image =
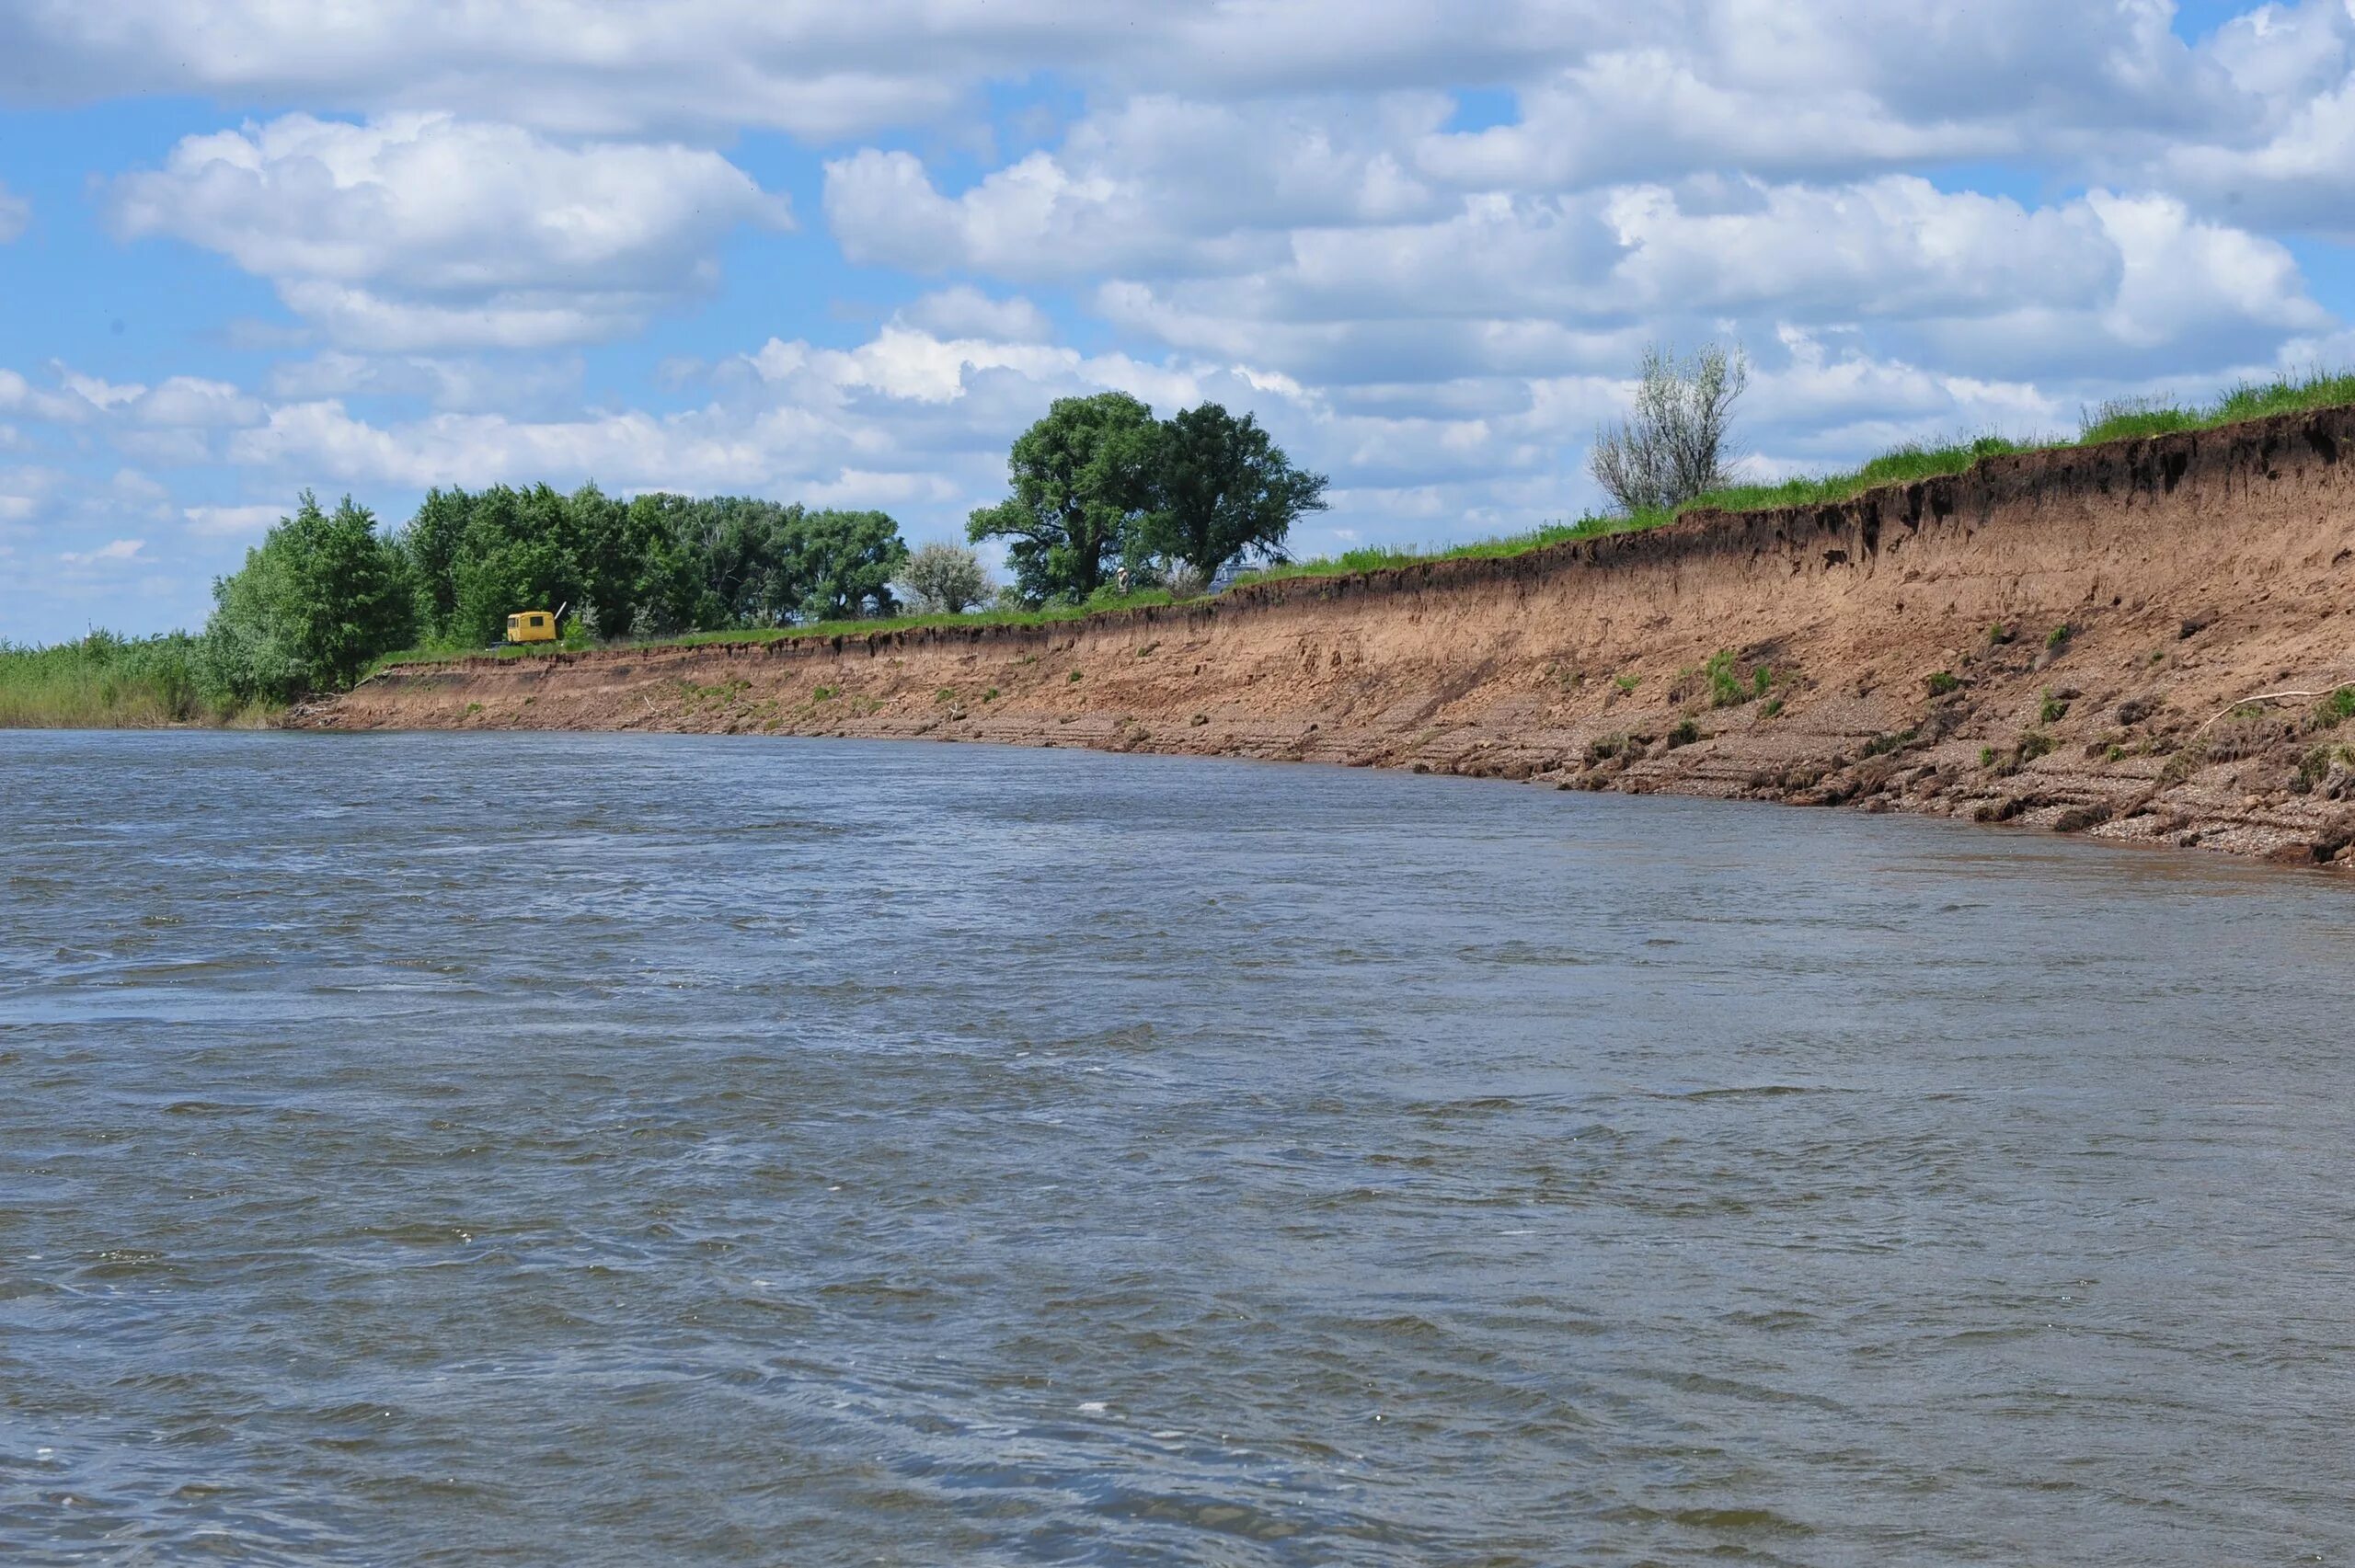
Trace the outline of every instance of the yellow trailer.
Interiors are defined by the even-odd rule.
[[[544,611],[526,611],[508,616],[505,640],[511,644],[546,642],[557,640],[558,635],[556,614]]]

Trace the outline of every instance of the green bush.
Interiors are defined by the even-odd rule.
[[[1733,653],[1729,650],[1718,650],[1707,662],[1704,670],[1710,683],[1712,706],[1719,708],[1736,705],[1749,700],[1751,693],[1736,670]]]
[[[404,554],[375,533],[373,514],[345,498],[330,514],[305,490],[294,514],[273,528],[236,572],[214,582],[215,608],[203,635],[198,670],[208,696],[218,705],[287,702],[305,693],[346,689],[378,658],[412,641],[417,629],[418,593]]]

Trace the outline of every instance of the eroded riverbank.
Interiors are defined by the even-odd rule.
[[[1887,488],[1838,504],[1734,515],[1700,514],[1657,532],[1569,544],[1511,558],[1442,561],[1393,571],[1255,584],[1210,601],[1042,627],[991,626],[405,666],[289,716],[297,727],[633,729],[966,740],[1329,761],[1637,792],[1663,791],[1927,812],[2313,864],[2348,861],[2355,837],[2355,732],[2326,698],[2355,681],[2355,507],[2343,454],[2355,443],[2355,411],[2339,409],[2105,446],[1995,457],[1966,475]]]

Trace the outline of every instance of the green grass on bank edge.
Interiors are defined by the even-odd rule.
[[[0,728],[152,728],[188,725],[260,727],[273,715],[268,707],[225,707],[206,699],[196,676],[197,639],[183,632],[133,639],[98,630],[77,641],[43,647],[24,647],[0,641]]]
[[[1350,575],[1450,559],[1510,557],[1563,543],[1656,528],[1696,509],[1740,512],[1838,502],[1877,487],[1961,474],[1990,456],[2064,449],[2242,423],[2276,415],[2355,405],[2355,372],[2315,372],[2266,383],[2243,383],[2206,406],[2185,406],[2165,399],[2119,399],[2085,411],[2077,438],[2017,441],[1991,434],[1936,447],[1910,442],[1845,473],[1796,478],[1777,484],[1732,486],[1705,494],[1674,509],[1626,515],[1594,515],[1516,534],[1430,548],[1366,546],[1332,556],[1281,563],[1238,575],[1234,585]],[[623,646],[675,647],[718,643],[766,643],[783,638],[854,635],[938,626],[1039,625],[1080,620],[1099,612],[1174,602],[1169,595],[1155,590],[1122,597],[1100,595],[1087,604],[1040,609],[821,623],[786,627],[698,632]],[[491,650],[455,647],[420,648],[386,656],[369,673],[393,665],[469,657],[531,658],[564,650],[548,644]]]
[[[699,631],[649,638],[592,643],[571,642],[485,647],[455,644],[429,645],[383,656],[371,666],[362,680],[396,665],[478,658],[522,660],[584,651],[692,647],[715,644],[762,645],[781,640],[867,635],[938,627],[1033,626],[1080,621],[1098,612],[1176,603],[1173,596],[1157,589],[1122,596],[1102,592],[1083,605],[1052,605],[1030,611],[996,610],[961,614],[928,614],[807,623],[791,625]]]

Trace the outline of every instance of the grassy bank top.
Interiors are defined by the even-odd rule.
[[[1289,562],[1242,574],[1230,585],[1352,575],[1455,559],[1511,557],[1565,543],[1658,528],[1696,510],[1738,513],[1838,503],[1877,488],[1964,474],[1991,457],[2086,447],[2246,423],[2280,415],[2355,406],[2355,373],[2317,373],[2237,387],[2210,404],[2189,406],[2151,398],[2116,401],[2088,411],[2074,438],[2016,441],[1993,434],[1938,446],[1908,443],[1848,471],[1711,491],[1671,509],[1580,519],[1517,534],[1431,548],[1367,547],[1325,557]],[[1171,595],[1155,589],[1127,595],[1100,594],[1085,604],[1052,605],[1040,609],[810,623],[787,626],[691,633],[613,647],[673,647],[714,644],[763,644],[788,638],[824,638],[944,627],[1039,626],[1079,621],[1101,612],[1175,603]],[[374,669],[471,657],[526,658],[571,650],[558,644],[491,649],[432,647],[406,650],[380,659]]]

